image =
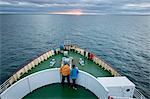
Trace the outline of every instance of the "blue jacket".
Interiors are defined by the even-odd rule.
[[[71,79],[76,79],[78,75],[78,69],[76,68],[72,68],[71,71],[70,75]]]

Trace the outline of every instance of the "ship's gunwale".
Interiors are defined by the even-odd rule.
[[[25,72],[29,72],[27,71],[30,70],[35,67],[36,66],[38,66],[34,64],[34,66],[31,66],[33,67],[29,69],[26,71],[25,69],[25,67],[29,66],[27,65],[34,63],[32,62],[36,60],[41,57],[42,57],[47,53],[51,52],[51,55],[48,57],[50,57],[55,55],[53,48],[52,50],[48,50],[48,51],[39,55],[35,58],[31,59],[31,61],[26,63],[23,65],[18,69],[17,70],[14,74],[11,74],[13,75],[2,84],[0,86],[1,90],[0,88],[0,93],[1,93],[9,87],[20,79],[21,75],[23,75]],[[99,60],[101,60],[95,64],[99,64],[97,65],[101,66],[107,70],[108,68],[105,67],[108,66],[109,68],[110,69],[113,70],[115,74],[111,74],[115,76],[119,76],[120,74],[107,63],[103,61],[105,60],[103,60],[95,55],[94,56]],[[76,49],[74,50],[78,52],[76,53],[81,53],[79,52],[80,50],[87,51],[81,48],[76,45],[64,45],[67,50],[74,49]],[[57,48],[56,50],[56,54],[60,51],[60,48]],[[48,59],[46,58],[44,58],[41,62],[37,63],[39,64],[44,61]],[[25,70],[25,71],[23,74],[21,71],[22,69]],[[104,64],[99,63],[101,62]],[[111,72],[109,70],[107,71]],[[89,52],[88,50],[87,52]]]
[[[42,62],[48,59],[48,57],[51,57],[58,53],[59,53],[60,49],[58,47],[56,50],[55,48],[56,53],[55,54],[54,50],[48,50],[48,51],[31,60],[31,61],[21,66],[13,75],[2,84],[1,83],[0,89],[0,93],[1,93],[7,89],[9,87],[19,80],[22,75],[30,70],[36,66],[37,66]],[[103,68],[109,72],[114,76],[122,76],[113,68],[112,67],[112,66],[104,61],[103,59],[98,56],[94,55],[94,57],[98,60],[94,61],[96,60],[93,60],[94,63],[99,65],[99,66]],[[87,51],[81,48],[76,45],[65,45],[65,49],[68,50],[74,49],[77,53],[82,54],[81,51],[81,50],[83,51],[90,52],[88,51]],[[33,66],[29,66],[31,67],[27,69],[29,70],[27,70],[24,68],[30,65],[29,64]],[[41,59],[41,61],[35,63],[36,60],[37,62],[40,57]],[[139,91],[137,92],[141,95],[142,95]],[[24,72],[21,72],[21,70],[24,70]],[[49,55],[47,54],[48,52],[49,54]]]

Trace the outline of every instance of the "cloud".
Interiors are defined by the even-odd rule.
[[[16,6],[20,7],[18,6],[23,7],[25,6],[30,7],[28,6],[40,7],[42,5],[30,2],[24,2],[26,1],[19,2],[21,1],[10,2],[0,1],[0,6]]]
[[[49,13],[50,11],[54,12],[58,12],[66,10],[66,11],[71,10],[79,9],[82,10],[82,13],[86,13],[109,14],[115,14],[130,13],[128,14],[134,13],[132,14],[137,13],[141,14],[145,13],[150,14],[150,1],[148,0],[1,0],[0,3],[0,12],[4,13],[11,12],[40,12]]]
[[[130,8],[134,7],[132,8],[150,8],[150,3],[139,3],[135,4],[126,4],[125,6]]]
[[[3,1],[0,1],[0,5],[11,5],[11,3]]]

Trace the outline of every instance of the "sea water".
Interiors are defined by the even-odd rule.
[[[1,53],[0,75],[0,79],[1,83],[10,77],[19,67],[28,62],[32,59],[45,52],[53,48],[59,47],[60,44],[63,44],[64,40],[69,39],[73,43],[78,44],[80,47],[92,52],[98,56],[102,58],[107,62],[121,74],[126,76],[135,83],[137,87],[145,96],[150,98],[150,16],[141,16],[105,15],[91,15],[93,16],[85,15],[76,16],[74,15],[16,15],[9,15],[0,15],[0,26],[1,49]]]

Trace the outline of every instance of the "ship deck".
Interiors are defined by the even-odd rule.
[[[61,84],[56,83],[58,84],[53,84],[42,87],[34,91],[23,98],[24,99],[98,99],[95,95],[88,90],[83,87],[79,86],[77,86],[77,90],[75,90],[71,88],[66,85],[65,84],[64,89],[61,85]]]
[[[97,98],[93,93],[86,89],[80,86],[78,86],[78,90],[76,91],[71,88],[68,87],[62,88],[60,84],[54,84],[52,85],[48,85],[41,88],[39,88],[31,93],[24,97],[24,99],[33,98],[39,99],[44,97],[44,99],[51,98],[63,99],[70,98],[84,98],[93,99]],[[69,57],[73,57],[73,58],[76,62],[76,66],[78,66],[79,70],[82,70],[91,74],[96,77],[108,77],[112,76],[111,73],[106,70],[102,69],[99,65],[95,64],[93,61],[89,60],[85,57],[80,54],[76,53],[72,51],[69,51]],[[50,69],[49,62],[50,64],[50,60],[55,59],[56,61],[56,62],[53,68],[60,68],[61,64],[61,60],[63,56],[63,54],[57,54],[51,57],[47,60],[43,62],[31,70],[29,72],[22,75],[21,78],[25,77],[31,74],[42,70],[49,69]],[[78,61],[79,61],[79,58],[81,58],[85,61],[85,65],[83,66],[80,65]]]
[[[89,73],[96,77],[110,77],[112,76],[111,73],[106,70],[105,70],[98,65],[93,62],[94,61],[89,60],[85,57],[79,54],[72,51],[69,51],[69,57],[74,57],[72,58],[76,61],[76,65],[79,69]],[[56,61],[55,66],[54,64],[53,68],[60,68],[61,64],[61,60],[63,56],[63,54],[57,54],[53,56],[48,59],[37,66],[31,70],[27,73],[23,74],[21,78],[22,78],[36,72],[47,69],[50,69],[50,65],[49,67],[50,60],[55,59]],[[78,61],[79,61],[79,58],[81,58],[85,61],[85,65],[83,66],[80,65]]]

